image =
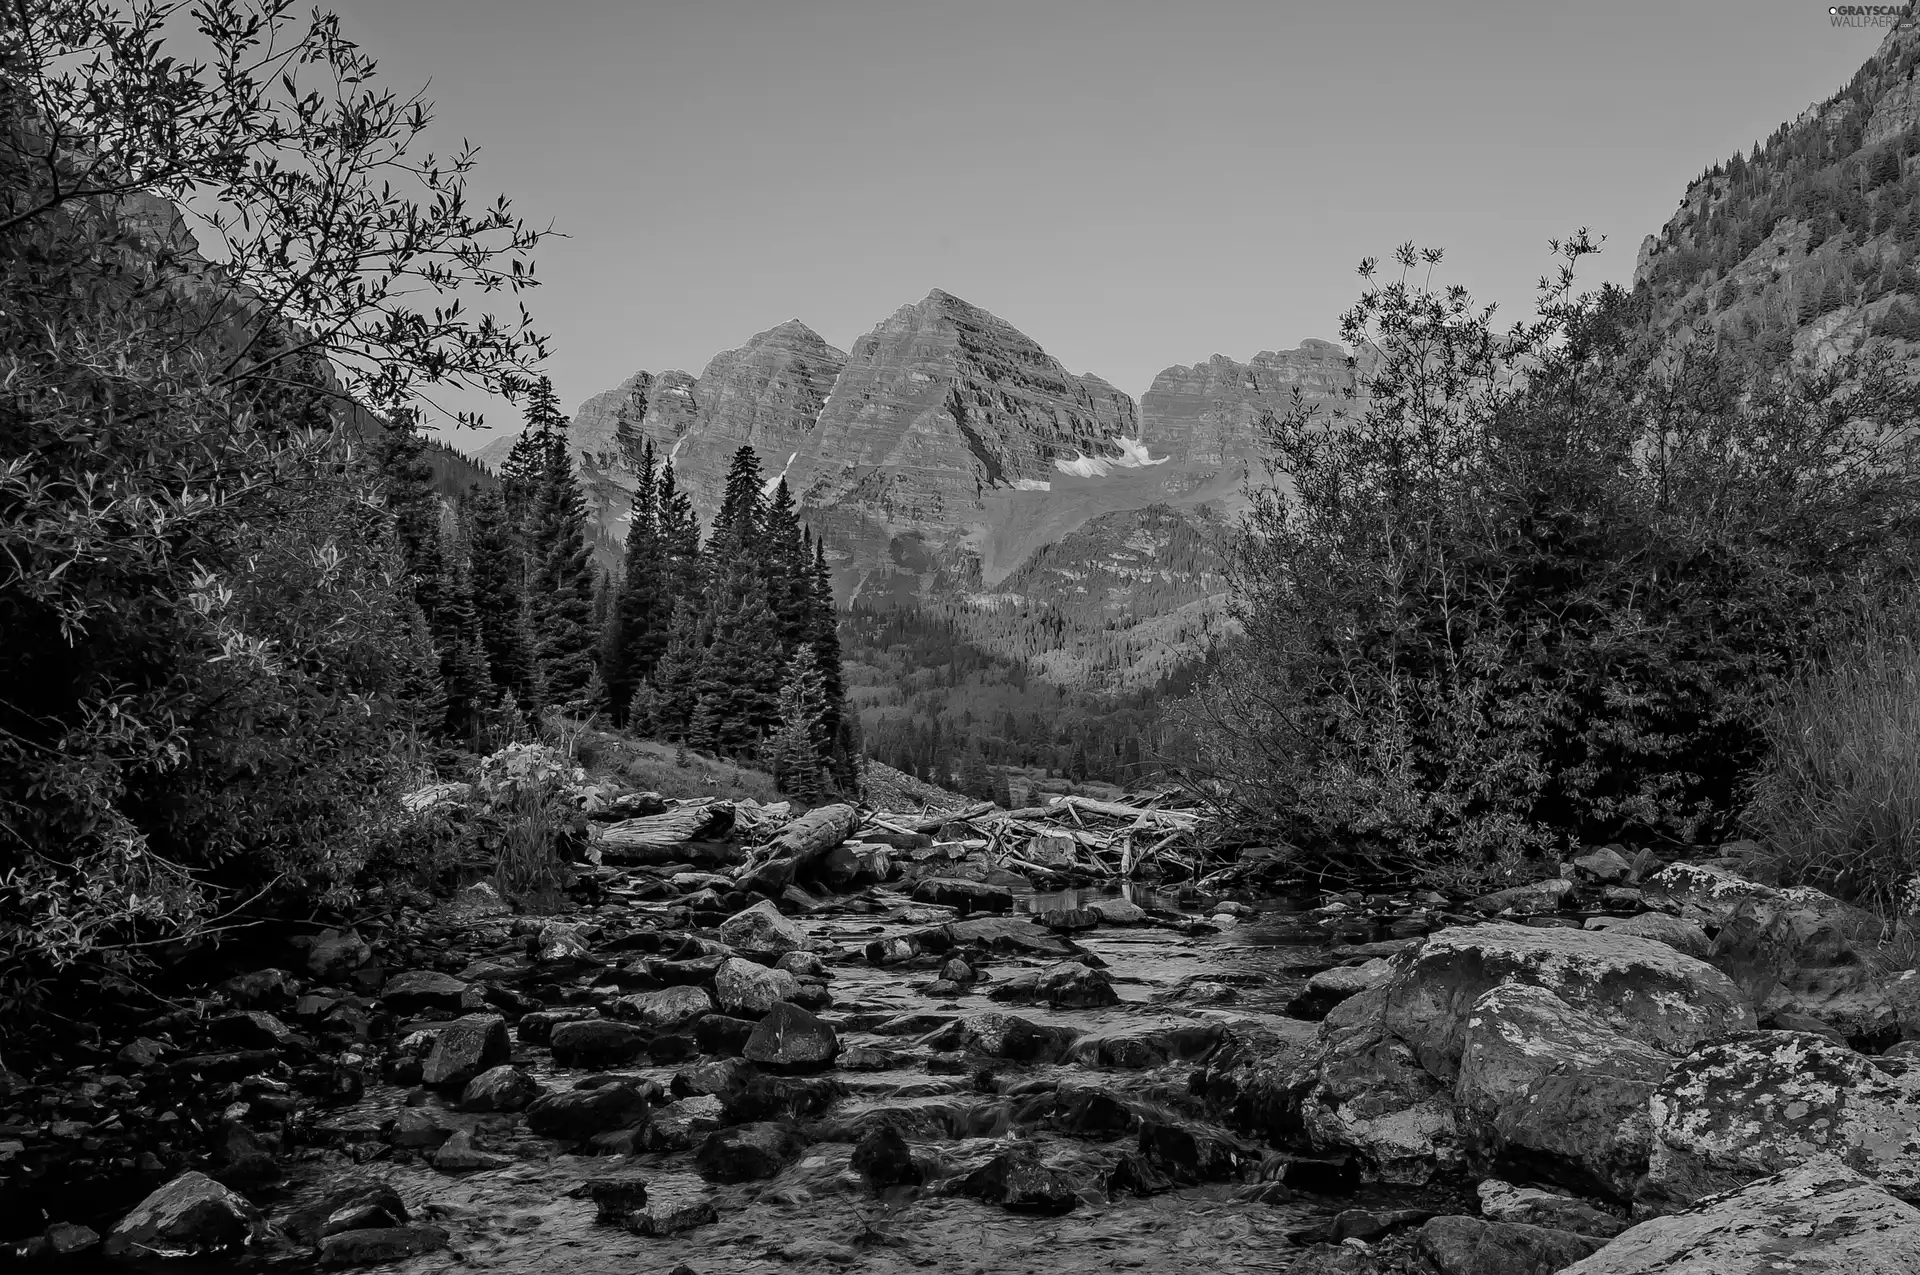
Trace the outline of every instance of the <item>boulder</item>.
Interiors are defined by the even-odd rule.
[[[1055,1008],[1099,1008],[1118,1004],[1120,999],[1113,986],[1111,977],[1103,970],[1091,968],[1081,962],[1070,960],[1015,976],[994,985],[989,992],[990,1000],[1027,1004],[1045,1004]]]
[[[779,1002],[765,1015],[754,1029],[742,1051],[749,1061],[783,1070],[813,1070],[829,1066],[838,1051],[838,1040],[832,1028],[809,1011],[789,1002]]]
[[[1390,972],[1390,964],[1386,959],[1374,958],[1356,964],[1338,966],[1315,974],[1309,978],[1303,991],[1288,1003],[1287,1011],[1291,1016],[1308,1021],[1323,1020],[1334,1006],[1383,982]]]
[[[338,1232],[324,1238],[319,1246],[318,1263],[322,1268],[340,1268],[386,1264],[446,1248],[450,1234],[441,1227],[421,1224],[416,1225],[360,1229]]]
[[[324,1236],[348,1230],[375,1229],[405,1225],[410,1219],[409,1212],[395,1189],[386,1180],[359,1178],[342,1183],[317,1200],[289,1214],[283,1225],[287,1234],[302,1244],[316,1245]]]
[[[992,916],[955,922],[915,936],[923,950],[942,951],[952,947],[975,948],[1006,954],[1037,956],[1068,956],[1075,950],[1058,936],[1029,920],[1010,916]]]
[[[1686,955],[1699,959],[1707,959],[1713,944],[1697,925],[1663,913],[1648,912],[1627,918],[1592,917],[1585,924],[1585,928],[1613,934],[1642,938],[1663,943]]]
[[[1669,1056],[1616,1030],[1607,1022],[1574,1009],[1542,987],[1509,983],[1489,990],[1473,1006],[1454,1097],[1476,1144],[1496,1160],[1519,1160],[1569,1185],[1628,1199],[1647,1164],[1651,1140],[1647,1109],[1650,1096],[1674,1064]]]
[[[796,1000],[800,993],[800,986],[794,974],[784,969],[771,968],[738,958],[727,958],[715,974],[714,993],[722,1011],[741,1017],[760,1018],[780,1002]]]
[[[1549,878],[1500,890],[1472,900],[1468,906],[1486,915],[1509,913],[1520,915],[1552,914],[1560,909],[1573,889],[1573,882],[1562,878]]]
[[[1596,1254],[1565,1269],[1564,1275],[1726,1275],[1789,1270],[1796,1275],[1920,1275],[1920,1212],[1829,1155],[1821,1155],[1730,1193],[1710,1197],[1683,1211],[1645,1221],[1619,1235]]]
[[[1647,880],[1643,887],[1649,897],[1663,900],[1675,906],[1682,918],[1701,926],[1717,929],[1741,903],[1751,900],[1770,900],[1778,897],[1778,890],[1745,879],[1726,869],[1699,863],[1681,863],[1665,868]]]
[[[438,1148],[429,1154],[428,1160],[435,1168],[447,1173],[459,1173],[498,1169],[512,1165],[512,1157],[483,1151],[473,1145],[471,1132],[460,1130],[455,1132]]]
[[[780,913],[771,900],[765,899],[727,919],[719,928],[719,935],[724,942],[737,951],[773,959],[791,951],[807,949],[808,945],[804,930]]]
[[[631,1212],[646,1205],[648,1197],[647,1181],[636,1177],[591,1178],[576,1190],[576,1194],[584,1194],[594,1203],[597,1221],[604,1224],[624,1225]]]
[[[460,1101],[461,1110],[471,1112],[510,1112],[522,1110],[544,1092],[543,1087],[523,1071],[510,1065],[503,1064],[482,1072],[467,1084]]]
[[[591,1088],[548,1093],[532,1102],[526,1110],[527,1127],[535,1134],[546,1137],[582,1140],[604,1132],[636,1126],[650,1115],[652,1098],[659,1088],[649,1082],[620,1081]]]
[[[247,1245],[266,1234],[261,1214],[246,1199],[201,1173],[189,1170],[150,1194],[119,1221],[107,1238],[101,1250],[106,1256],[149,1257],[176,1257],[227,1250]]]
[[[1007,913],[1012,910],[1012,892],[1007,888],[976,881],[955,878],[927,877],[916,883],[912,896],[916,902],[955,907],[964,915],[977,912]]]
[[[551,1032],[550,1043],[554,1061],[559,1067],[599,1069],[630,1064],[647,1052],[654,1033],[630,1023],[599,1019],[591,1019],[558,1024]]]
[[[498,1014],[469,1014],[442,1025],[422,1069],[421,1082],[435,1088],[463,1088],[483,1071],[506,1062],[511,1054],[511,1044],[504,1019]]]
[[[633,1212],[627,1219],[627,1228],[635,1234],[645,1237],[662,1238],[718,1222],[718,1212],[711,1202],[702,1200],[670,1204],[651,1204],[644,1209]],[[674,1270],[692,1270],[683,1264]]]
[[[699,1139],[720,1127],[724,1120],[721,1101],[711,1094],[680,1099],[653,1111],[639,1141],[645,1149],[652,1151],[679,1151],[691,1149]]]
[[[773,1177],[795,1158],[801,1148],[795,1132],[780,1123],[767,1121],[711,1132],[701,1144],[695,1158],[695,1166],[700,1176],[709,1182],[732,1183]]]
[[[332,981],[344,980],[372,958],[372,948],[353,928],[344,930],[326,929],[309,940],[299,940],[305,948],[305,964],[309,972],[317,978]]]
[[[1790,1015],[1811,1019],[1856,1045],[1878,1047],[1902,1038],[1902,988],[1892,986],[1868,957],[1883,936],[1879,918],[1815,890],[1802,887],[1782,890],[1769,899],[1744,899],[1728,914],[1714,940],[1709,960],[1732,978],[1764,1017],[1777,1020]]]
[[[997,1013],[982,1013],[951,1022],[929,1033],[921,1042],[939,1050],[965,1049],[985,1056],[1023,1062],[1056,1062],[1065,1055],[1078,1034],[1070,1029],[1052,1025],[1042,1026],[1012,1015]]]
[[[999,1152],[989,1161],[960,1180],[955,1187],[958,1193],[998,1205],[1011,1212],[1051,1216],[1063,1215],[1077,1206],[1079,1197],[1071,1180],[1065,1175],[1044,1165],[1029,1147]]]
[[[1618,1234],[1627,1228],[1628,1222],[1581,1200],[1541,1189],[1518,1187],[1490,1177],[1480,1182],[1476,1188],[1482,1215],[1490,1220],[1519,1223],[1604,1238]]]
[[[396,975],[387,982],[380,993],[380,998],[390,1010],[403,1015],[414,1015],[429,1010],[459,1010],[470,985],[450,975],[430,970],[412,970]]]
[[[1606,1241],[1565,1231],[1517,1223],[1491,1221],[1465,1216],[1436,1217],[1423,1225],[1417,1235],[1417,1249],[1443,1275],[1554,1275],[1600,1249]]]
[[[1489,923],[1437,932],[1384,983],[1380,1027],[1409,1045],[1429,1072],[1450,1083],[1458,1069],[1472,1007],[1483,993],[1505,982],[1539,986],[1628,1037],[1675,1055],[1700,1042],[1754,1027],[1753,1013],[1730,980],[1713,967],[1651,940],[1581,930]]]
[[[1569,865],[1579,880],[1605,885],[1624,884],[1635,877],[1634,864],[1614,847],[1606,846],[1571,859]]]
[[[912,1155],[911,1149],[898,1131],[883,1125],[867,1133],[855,1145],[849,1166],[856,1171],[873,1191],[880,1192],[892,1187],[922,1184],[923,1171]]]
[[[705,987],[688,984],[670,987],[655,991],[643,992],[622,997],[615,1003],[619,1011],[658,1029],[675,1029],[684,1027],[713,1012],[715,1007],[711,996]]]
[[[1118,926],[1146,924],[1151,918],[1144,908],[1126,898],[1101,899],[1090,905],[1090,910],[1094,912],[1102,924]]]
[[[1652,1152],[1640,1202],[1650,1210],[1672,1210],[1785,1170],[1823,1153],[1840,1157],[1855,1170],[1904,1198],[1920,1197],[1920,1071],[1895,1075],[1826,1036],[1803,1032],[1756,1031],[1702,1046],[1679,1061],[1650,1099]]]
[[[1383,985],[1344,1001],[1329,1014],[1310,1047],[1299,1085],[1298,1118],[1313,1148],[1323,1151],[1351,1150],[1362,1159],[1367,1177],[1387,1183],[1417,1185],[1465,1166],[1466,1144],[1453,1102],[1451,1076],[1444,1082],[1425,1069],[1414,1049],[1381,1026],[1388,988]]]

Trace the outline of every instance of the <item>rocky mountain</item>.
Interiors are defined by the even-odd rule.
[[[1690,184],[1674,217],[1640,247],[1633,280],[1658,328],[1683,339],[1702,332],[1753,365],[1776,365],[1789,358],[1829,358],[1871,336],[1909,343],[1920,337],[1920,95],[1920,31],[1905,23],[1897,25],[1844,89],[1775,130],[1764,143],[1713,166]]]
[[[1353,377],[1342,348],[1321,340],[1240,362],[1221,356],[1161,373],[1140,403],[1097,376],[1072,373],[1008,321],[937,289],[888,317],[843,354],[795,319],[715,357],[701,374],[640,372],[580,405],[570,427],[606,567],[615,566],[643,439],[671,460],[703,519],[717,510],[728,461],[740,445],[753,445],[770,477],[785,476],[810,526],[826,540],[843,598],[876,604],[963,601],[982,642],[1002,654],[1036,658],[1048,675],[1073,685],[1151,682],[1166,671],[1167,653],[1197,650],[1217,624],[1223,583],[1214,567],[1197,567],[1180,587],[1139,588],[1130,556],[1217,538],[1242,505],[1263,413],[1288,411],[1296,393],[1327,406],[1342,400]],[[503,438],[481,455],[497,463],[512,443]]]

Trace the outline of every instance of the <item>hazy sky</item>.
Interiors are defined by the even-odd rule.
[[[1336,337],[1336,316],[1355,296],[1355,263],[1407,239],[1447,249],[1449,277],[1512,312],[1547,264],[1545,240],[1586,224],[1609,238],[1593,280],[1627,278],[1640,240],[1671,215],[1688,179],[1841,87],[1885,33],[1831,27],[1826,4],[1800,0],[1623,0],[1515,3],[1238,0],[334,0],[351,35],[376,54],[394,84],[431,83],[442,137],[482,144],[479,194],[510,193],[523,213],[569,234],[543,251],[531,306],[554,339],[553,378],[568,409],[640,368],[701,370],[713,354],[794,316],[843,349],[894,310],[938,286],[1003,316],[1077,372],[1096,372],[1137,397],[1164,366]],[[518,423],[496,406],[489,424]]]

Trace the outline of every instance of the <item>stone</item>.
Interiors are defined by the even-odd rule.
[[[1070,1029],[1052,1025],[1042,1026],[1025,1019],[1003,1013],[983,1013],[956,1020],[928,1034],[921,1042],[937,1049],[965,1049],[981,1055],[1021,1062],[1055,1062],[1064,1056],[1079,1034]]]
[[[538,1136],[582,1140],[609,1131],[636,1126],[649,1117],[652,1097],[659,1089],[650,1082],[619,1081],[589,1089],[550,1092],[535,1100],[526,1110],[527,1127]]]
[[[1388,989],[1383,985],[1348,999],[1328,1014],[1308,1051],[1300,1073],[1297,1115],[1311,1145],[1318,1151],[1351,1150],[1359,1156],[1370,1179],[1393,1184],[1420,1185],[1465,1165],[1466,1139],[1455,1112],[1451,1078],[1444,1082],[1425,1069],[1413,1047],[1383,1029],[1382,1020]],[[1277,1103],[1282,1121],[1288,1105],[1284,1097]]]
[[[549,1042],[553,1029],[561,1023],[599,1018],[599,1011],[591,1007],[571,1007],[563,1009],[538,1010],[522,1014],[515,1026],[515,1033],[520,1043],[527,1045],[545,1044]]]
[[[1627,1222],[1584,1201],[1545,1190],[1519,1187],[1490,1177],[1480,1182],[1476,1188],[1482,1215],[1490,1220],[1539,1226],[1607,1239],[1627,1229]]]
[[[1150,915],[1137,904],[1126,898],[1101,899],[1090,905],[1090,910],[1094,912],[1102,924],[1120,926],[1145,924],[1151,919]]]
[[[717,1131],[707,1136],[696,1153],[695,1166],[700,1176],[709,1182],[732,1183],[773,1177],[797,1156],[800,1144],[792,1129],[770,1120]]]
[[[560,1067],[599,1069],[630,1064],[647,1052],[654,1033],[630,1023],[599,1019],[563,1023],[553,1027],[550,1042],[554,1062]]]
[[[702,1226],[718,1222],[718,1212],[709,1201],[695,1201],[671,1205],[654,1204],[630,1215],[627,1221],[628,1229],[640,1236],[661,1238],[681,1233]]]
[[[506,1062],[511,1054],[511,1045],[504,1018],[497,1014],[470,1014],[441,1025],[422,1071],[421,1083],[433,1087],[462,1089],[483,1071]]]
[[[480,1150],[473,1145],[471,1132],[460,1130],[454,1132],[441,1146],[430,1153],[428,1158],[433,1167],[444,1172],[457,1173],[490,1170],[507,1167],[513,1163],[512,1157]]]
[[[1086,931],[1096,928],[1100,923],[1098,915],[1089,908],[1048,909],[1035,915],[1035,921],[1054,932],[1067,933]]]
[[[1697,925],[1660,912],[1647,912],[1628,918],[1594,917],[1587,920],[1584,928],[1612,934],[1643,938],[1663,943],[1686,955],[1706,960],[1712,948],[1712,942]]]
[[[780,957],[775,963],[774,968],[791,974],[796,977],[827,978],[831,975],[818,955],[804,951],[791,951]]]
[[[701,1053],[729,1057],[739,1056],[756,1028],[756,1021],[713,1012],[697,1019],[692,1026],[694,1042]]]
[[[1292,1016],[1309,1022],[1324,1019],[1334,1006],[1383,982],[1390,971],[1390,964],[1386,959],[1374,958],[1357,964],[1337,966],[1310,976],[1302,992],[1289,1001],[1286,1011]]]
[[[414,1015],[429,1010],[459,1010],[470,985],[445,973],[428,970],[405,971],[387,981],[380,994],[380,998],[390,1010],[403,1015]]]
[[[438,1147],[450,1137],[454,1130],[438,1107],[403,1107],[397,1114],[385,1140],[397,1147],[422,1149]]]
[[[1643,887],[1650,897],[1664,900],[1678,907],[1682,918],[1699,925],[1719,928],[1741,903],[1751,900],[1769,900],[1779,897],[1776,889],[1749,881],[1726,869],[1695,863],[1680,863],[1663,869],[1645,881]]]
[[[862,1177],[871,1190],[879,1192],[895,1186],[918,1185],[923,1181],[923,1171],[912,1155],[911,1149],[898,1131],[886,1126],[880,1126],[863,1136],[855,1145],[849,1166]]]
[[[704,986],[680,985],[653,991],[637,993],[621,997],[615,1003],[618,1011],[658,1029],[671,1030],[688,1026],[716,1009],[712,997]]]
[[[1546,989],[1517,983],[1491,988],[1473,1005],[1454,1098],[1462,1113],[1478,1117],[1473,1133],[1495,1159],[1516,1159],[1552,1172],[1558,1180],[1623,1199],[1631,1198],[1636,1180],[1645,1172],[1651,1144],[1647,1101],[1674,1064],[1669,1056],[1618,1031],[1600,1019],[1573,1009]]]
[[[622,1225],[634,1210],[644,1207],[648,1199],[647,1181],[636,1177],[591,1178],[578,1190],[594,1203],[597,1221],[604,1224]]]
[[[1079,1198],[1071,1180],[1061,1173],[1042,1164],[1030,1147],[1001,1151],[985,1164],[965,1176],[955,1188],[960,1194],[998,1205],[1011,1212],[1059,1217],[1078,1206]]]
[[[1189,1124],[1154,1118],[1142,1118],[1138,1137],[1138,1151],[1148,1164],[1178,1184],[1232,1180],[1245,1163],[1257,1162],[1259,1156],[1225,1138]]]
[[[1652,940],[1562,928],[1545,929],[1504,923],[1488,923],[1439,931],[1383,984],[1381,1027],[1411,1046],[1423,1065],[1436,1076],[1450,1082],[1457,1070],[1472,1006],[1486,991],[1501,983],[1522,982],[1545,988],[1571,1006],[1609,1024],[1617,1032],[1667,1053],[1679,1054],[1695,1044],[1754,1026],[1753,1012],[1724,973]]]
[[[1602,885],[1613,885],[1626,883],[1634,878],[1634,864],[1613,846],[1606,846],[1571,859],[1570,865],[1578,879]]]
[[[51,1224],[43,1233],[41,1238],[48,1253],[55,1257],[69,1257],[87,1251],[100,1244],[101,1239],[97,1232],[84,1225],[63,1222]]]
[[[992,916],[949,923],[935,931],[944,942],[944,947],[937,949],[926,941],[931,936],[922,931],[921,944],[925,950],[943,950],[950,947],[974,948],[1006,954],[1037,956],[1068,956],[1074,951],[1060,937],[1029,920],[1010,916]]]
[[[785,1070],[813,1070],[829,1066],[838,1051],[837,1036],[831,1027],[809,1011],[790,1002],[779,1002],[765,1015],[754,1029],[743,1049],[744,1056],[752,1062]]]
[[[592,950],[581,925],[550,921],[543,924],[536,939],[535,954],[538,960],[549,964],[586,961],[592,959]]]
[[[914,884],[912,897],[916,902],[957,908],[963,915],[978,912],[1005,913],[1012,910],[1012,894],[1009,889],[976,881],[955,878],[927,877]]]
[[[780,913],[771,900],[763,900],[727,919],[719,928],[720,939],[736,951],[774,959],[788,952],[807,949],[808,945],[804,930]]]
[[[1596,1254],[1565,1269],[1564,1275],[1742,1275],[1770,1271],[1790,1271],[1797,1275],[1920,1275],[1920,1212],[1830,1155],[1817,1155],[1781,1173],[1754,1181],[1731,1193],[1709,1197],[1683,1211],[1645,1221],[1617,1236]]]
[[[773,969],[738,958],[727,958],[715,975],[714,996],[723,1011],[741,1018],[761,1018],[780,1002],[796,1000],[800,994],[800,985],[794,974],[782,969]]]
[[[1877,1047],[1897,1041],[1920,998],[1907,995],[1891,976],[1878,973],[1880,962],[1868,959],[1883,937],[1880,919],[1815,890],[1802,887],[1782,890],[1772,899],[1742,901],[1728,914],[1714,940],[1709,961],[1729,975],[1765,1016],[1781,1027],[1787,1015],[1813,1020],[1860,1047]]]
[[[1110,977],[1104,970],[1091,968],[1077,961],[1065,961],[1045,968],[1015,976],[992,986],[988,997],[994,1001],[1027,1004],[1044,1004],[1057,1009],[1074,1008],[1099,1008],[1118,1004],[1120,1000]]]
[[[222,1016],[209,1020],[206,1025],[208,1035],[226,1045],[239,1049],[285,1049],[295,1045],[299,1039],[282,1021],[269,1012],[250,1010]]]
[[[350,1230],[378,1229],[405,1225],[411,1217],[397,1192],[388,1182],[376,1179],[354,1179],[338,1185],[319,1200],[295,1210],[284,1222],[285,1232],[303,1245],[316,1245],[324,1236]]]
[[[540,1084],[517,1067],[503,1064],[482,1072],[469,1082],[462,1094],[460,1105],[461,1110],[471,1112],[513,1112],[522,1110],[546,1091]]]
[[[1468,906],[1486,915],[1510,912],[1519,915],[1549,914],[1559,910],[1573,889],[1573,883],[1563,878],[1549,878],[1512,887],[1491,893],[1472,900]]]
[[[1417,1235],[1417,1250],[1444,1275],[1553,1275],[1599,1250],[1605,1241],[1569,1232],[1516,1223],[1491,1221],[1465,1216],[1436,1217],[1423,1225]]]
[[[1857,1171],[1902,1197],[1920,1196],[1920,1071],[1891,1076],[1867,1058],[1824,1036],[1803,1032],[1755,1031],[1702,1046],[1679,1061],[1649,1100],[1653,1149],[1640,1200],[1648,1209],[1671,1210],[1789,1169],[1819,1154],[1836,1155]]]
[[[118,1222],[101,1247],[105,1256],[152,1257],[176,1257],[241,1248],[265,1236],[263,1216],[243,1197],[198,1171],[187,1171],[147,1196]]]
[[[641,1146],[650,1151],[678,1151],[690,1149],[705,1135],[720,1127],[724,1120],[723,1105],[720,1099],[710,1094],[683,1098],[653,1111],[642,1133]]]
[[[344,930],[326,929],[305,943],[305,962],[307,970],[315,977],[326,980],[343,980],[367,963],[372,958],[372,948],[353,928]]]
[[[849,841],[830,849],[818,865],[818,872],[834,890],[845,891],[867,884],[876,884],[888,880],[894,873],[892,850],[889,846]]]
[[[320,1244],[318,1260],[323,1269],[387,1264],[446,1248],[451,1237],[445,1229],[428,1224],[343,1231],[325,1237]]]

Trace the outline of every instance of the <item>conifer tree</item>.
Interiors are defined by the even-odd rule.
[[[624,571],[618,602],[609,620],[610,633],[603,665],[612,703],[618,707],[617,720],[622,722],[639,686],[652,674],[665,650],[670,630],[672,600],[666,589],[658,506],[660,477],[651,440],[646,440],[640,453],[637,484],[625,542]]]
[[[712,573],[702,625],[708,638],[694,680],[694,716],[689,726],[689,742],[739,757],[756,745],[775,724],[782,669],[774,617],[766,602],[764,582],[756,564],[731,533],[716,542],[720,549],[734,548],[731,558],[709,565]]]
[[[812,623],[812,550],[810,535],[800,522],[785,478],[780,479],[765,505],[759,555],[770,608],[774,615],[782,651],[790,656],[809,637]]]
[[[543,393],[536,396],[528,423],[545,442],[544,464],[534,500],[528,537],[533,578],[529,594],[537,638],[539,660],[551,699],[562,704],[583,694],[594,671],[598,634],[594,625],[594,573],[587,534],[588,510],[576,478],[562,420],[557,420],[550,389],[541,381]]]
[[[751,446],[742,445],[733,455],[725,482],[720,508],[715,516],[708,546],[714,554],[723,557],[739,552],[751,552],[759,543],[765,515],[765,503],[762,493],[763,479],[757,454]]]
[[[703,557],[698,519],[688,495],[679,488],[673,466],[670,461],[663,466],[656,494],[656,524],[659,541],[660,576],[663,614],[683,601],[696,602],[702,591]]]
[[[847,711],[838,627],[838,615],[834,600],[831,572],[826,561],[823,542],[814,541],[808,595],[810,612],[806,639],[822,677],[825,705],[822,728],[828,741],[828,759],[835,783],[843,794],[858,795],[858,761],[861,751],[858,724]]]
[[[696,706],[697,696],[695,684],[703,659],[704,645],[699,608],[690,598],[675,604],[668,645],[655,672],[653,683],[656,692],[655,731],[671,740],[686,740]]]
[[[424,615],[430,620],[438,607],[445,574],[440,533],[441,508],[435,489],[427,442],[410,415],[402,413],[376,442],[373,453],[388,508],[392,511],[396,537],[407,579]]]
[[[802,644],[788,663],[778,700],[778,725],[769,743],[767,762],[779,789],[790,796],[809,803],[817,802],[832,785],[828,774],[822,729],[826,704],[823,682],[811,649]]]
[[[526,574],[521,546],[508,517],[507,507],[500,490],[474,485],[463,507],[473,606],[493,683],[511,696],[523,713],[537,710],[535,638],[524,585]]]
[[[429,627],[439,659],[440,683],[444,690],[443,731],[449,739],[474,749],[480,745],[487,719],[496,700],[495,687],[490,676],[483,638],[473,599],[467,562],[459,550],[457,529],[450,516],[442,522],[440,559],[444,567],[437,610],[429,619]]]

